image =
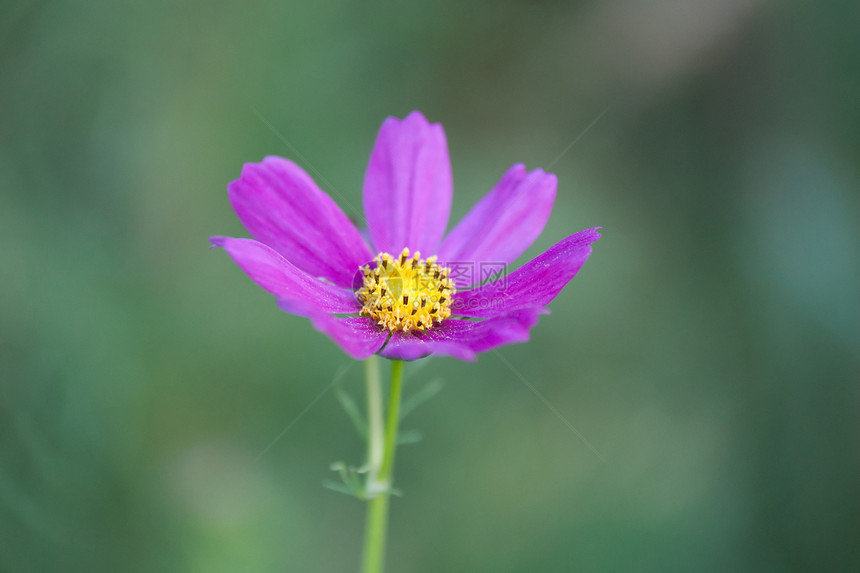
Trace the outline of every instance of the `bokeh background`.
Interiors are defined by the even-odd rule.
[[[244,163],[277,153],[316,170],[356,216],[365,164],[381,120],[417,109],[447,128],[455,181],[454,222],[517,160],[558,173],[559,195],[549,226],[521,263],[574,231],[600,224],[605,231],[590,260],[525,343],[468,364],[440,358],[409,366],[407,395],[441,377],[445,389],[403,422],[426,437],[398,452],[397,483],[406,495],[393,501],[388,565],[391,572],[860,570],[860,193],[860,3],[738,0],[570,2],[289,3],[34,1],[5,0],[0,9],[0,571],[351,571],[357,569],[364,504],[322,487],[333,461],[360,464],[364,448],[332,392],[320,394],[349,359],[303,319],[286,315],[219,250],[208,250],[207,235],[245,233],[228,205],[225,189]],[[598,456],[523,383],[506,362],[540,392],[604,458]],[[363,368],[356,364],[343,376],[342,388],[361,400]],[[318,397],[312,407],[259,459],[254,459]]]

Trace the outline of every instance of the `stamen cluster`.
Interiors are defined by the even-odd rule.
[[[406,247],[397,259],[387,253],[381,253],[374,258],[374,264],[368,264],[361,268],[363,275],[363,285],[355,294],[362,304],[361,315],[370,317],[380,325],[392,331],[426,330],[450,316],[450,305],[455,289],[453,281],[449,278],[450,269],[437,264],[437,257],[432,256],[423,261],[417,251],[412,255]]]

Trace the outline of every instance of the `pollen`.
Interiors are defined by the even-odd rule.
[[[373,263],[362,267],[364,285],[355,293],[362,306],[361,315],[370,317],[379,325],[392,331],[428,330],[450,316],[450,306],[455,289],[453,281],[449,277],[450,269],[437,264],[437,257],[432,256],[422,260],[418,251],[411,255],[409,249],[404,249],[397,258],[387,253],[381,253],[375,257]]]

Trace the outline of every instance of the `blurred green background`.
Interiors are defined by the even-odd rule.
[[[407,395],[440,376],[446,389],[406,419],[405,430],[422,430],[425,440],[398,452],[397,484],[407,495],[393,501],[388,565],[391,572],[860,570],[860,150],[860,4],[731,0],[584,2],[289,3],[4,1],[0,10],[0,571],[353,571],[359,559],[364,505],[322,487],[332,461],[361,462],[363,446],[330,391],[256,462],[255,457],[320,394],[349,359],[303,319],[286,315],[220,251],[207,249],[209,234],[246,235],[228,205],[225,188],[245,163],[276,153],[313,166],[352,206],[358,206],[365,163],[382,119],[418,109],[447,129],[455,180],[454,222],[515,162],[552,168],[560,182],[556,207],[546,231],[518,264],[574,231],[601,224],[604,234],[582,272],[557,299],[528,342],[500,352],[602,454],[602,461],[496,356],[487,353],[475,365],[442,358],[408,371]],[[361,398],[363,369],[357,364],[344,376],[344,388]]]

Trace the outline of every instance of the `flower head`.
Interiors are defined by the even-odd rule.
[[[432,354],[473,360],[476,354],[506,344],[525,341],[546,306],[576,274],[591,253],[590,244],[601,237],[595,228],[571,235],[510,275],[496,275],[531,245],[545,227],[556,193],[556,177],[539,169],[529,172],[520,163],[511,167],[499,182],[446,236],[452,193],[451,171],[445,135],[440,124],[431,124],[416,110],[403,119],[389,118],[381,126],[364,179],[363,200],[369,243],[337,205],[297,164],[275,156],[244,166],[241,177],[228,185],[228,196],[238,217],[254,239],[211,237],[212,245],[223,247],[256,284],[276,296],[282,310],[309,318],[316,329],[331,337],[348,355],[361,360],[375,353],[394,359],[412,360]]]
[[[437,257],[430,257],[426,260],[420,258],[420,253],[416,252],[410,256],[409,248],[404,248],[399,257],[395,258],[387,253],[381,253],[374,258],[374,267],[367,265],[361,269],[363,277],[362,286],[355,294],[362,305],[360,315],[371,317],[380,326],[396,331],[427,330],[450,316],[450,307],[455,290],[453,280],[449,278],[450,269],[441,267],[436,263]]]

